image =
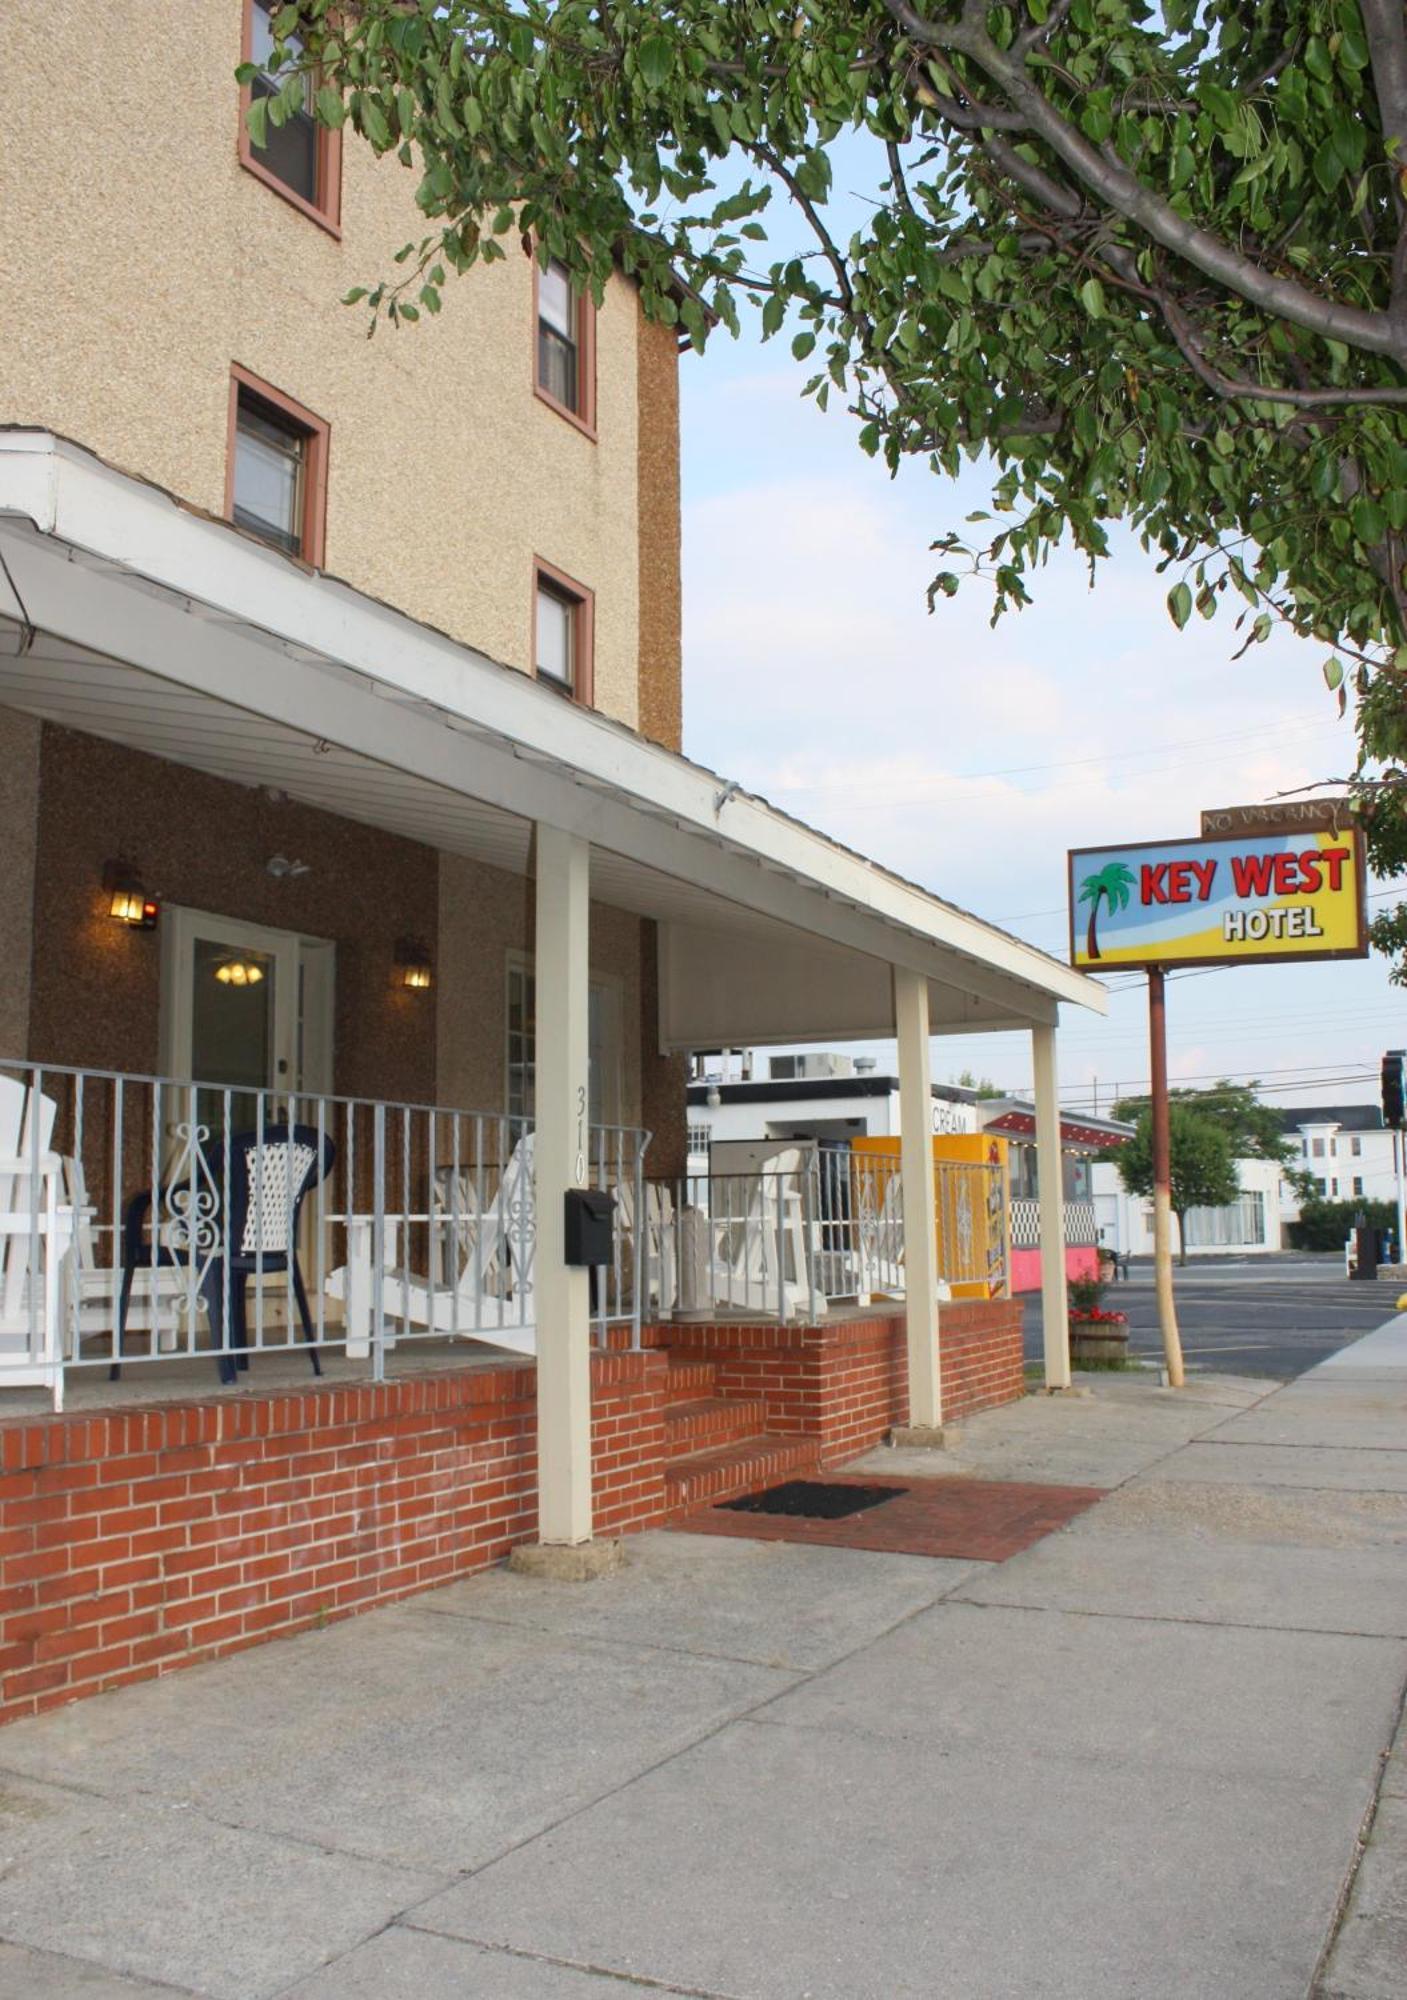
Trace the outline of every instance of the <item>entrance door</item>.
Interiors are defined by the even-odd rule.
[[[327,1091],[331,1086],[330,1033],[333,947],[327,942],[190,909],[169,906],[163,915],[162,1065],[165,1073],[211,1089],[199,1091],[198,1116],[212,1131],[224,1126],[227,1104],[231,1129],[247,1129],[257,1121],[255,1091],[296,1094]]]

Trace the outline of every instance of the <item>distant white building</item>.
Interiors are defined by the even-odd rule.
[[[1394,1203],[1396,1199],[1395,1133],[1384,1127],[1381,1110],[1377,1104],[1281,1108],[1283,1129],[1299,1154],[1294,1164],[1312,1176],[1322,1197],[1329,1201],[1378,1200]],[[1299,1199],[1291,1184],[1285,1183],[1281,1210],[1287,1221],[1299,1213]]]
[[[1282,1248],[1282,1169],[1277,1162],[1245,1157],[1235,1162],[1241,1191],[1237,1201],[1221,1207],[1192,1209],[1186,1217],[1188,1256],[1268,1253]],[[1095,1161],[1092,1169],[1095,1213],[1100,1243],[1122,1255],[1153,1256],[1153,1198],[1130,1194],[1124,1189],[1116,1163]],[[1174,1224],[1174,1251],[1180,1249]]]
[[[688,1093],[688,1144],[690,1173],[706,1172],[711,1144],[734,1140],[802,1139],[837,1145],[866,1136],[895,1137],[899,1132],[899,1082],[897,1076],[878,1074],[875,1058],[822,1051],[759,1058],[751,1051],[724,1051],[695,1055]],[[931,1129],[935,1134],[974,1133],[981,1129],[976,1093],[959,1085],[933,1084]]]

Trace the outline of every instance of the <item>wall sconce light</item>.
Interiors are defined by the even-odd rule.
[[[108,914],[115,921],[132,928],[152,929],[156,927],[159,910],[159,902],[147,895],[136,867],[122,858],[105,863],[102,876],[102,885],[108,896]]]
[[[244,988],[260,984],[265,976],[263,966],[255,959],[233,955],[218,962],[213,975],[220,983],[237,988]]]
[[[395,946],[395,962],[398,974],[397,983],[407,990],[427,990],[432,984],[432,964],[429,950],[422,940],[402,937]]]

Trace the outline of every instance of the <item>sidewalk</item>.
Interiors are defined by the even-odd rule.
[[[1407,1986],[1407,1753],[1397,1732],[1407,1668],[1407,1327],[1395,1322],[1289,1386],[1205,1376],[1176,1396],[1139,1377],[1096,1378],[1090,1399],[1035,1399],[973,1420],[942,1456],[885,1452],[863,1463],[892,1477],[975,1476],[1101,1486],[1109,1497],[1021,1555],[989,1564],[677,1533],[635,1539],[625,1572],[590,1586],[541,1585],[498,1571],[396,1607],[0,1731],[0,1995],[42,2000],[154,2000],[175,1990],[234,2000],[629,2000],[660,1992],[723,2000],[1305,2000],[1399,2000]]]

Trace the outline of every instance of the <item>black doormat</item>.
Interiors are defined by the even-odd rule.
[[[719,1504],[721,1508],[731,1511],[832,1520],[843,1519],[897,1498],[909,1489],[896,1486],[869,1486],[801,1480],[792,1480],[760,1492]]]

